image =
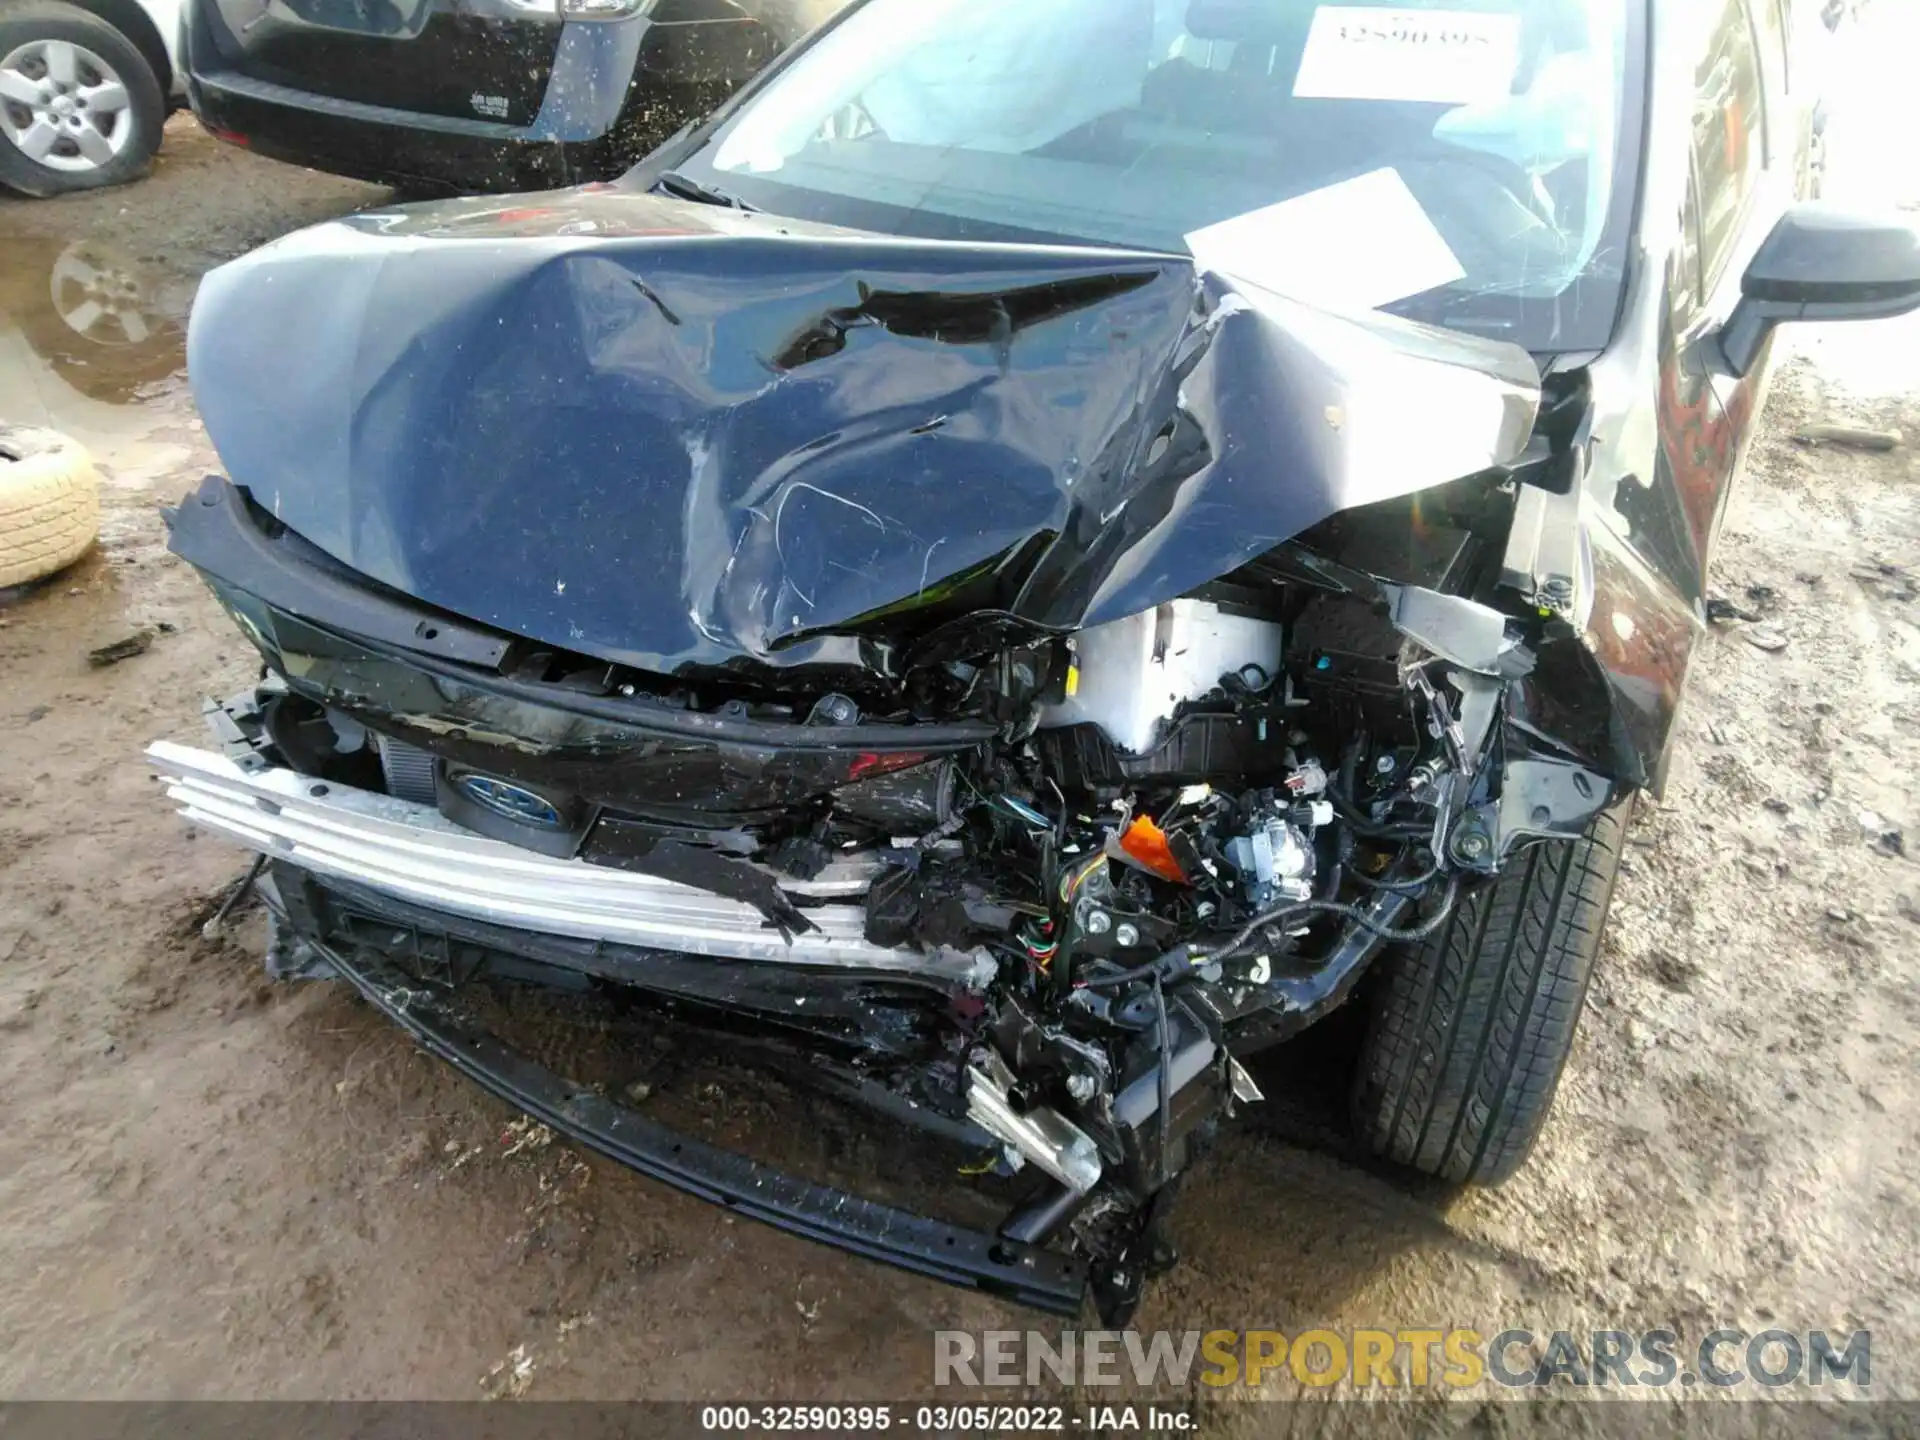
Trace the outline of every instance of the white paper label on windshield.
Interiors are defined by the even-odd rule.
[[[1520,16],[1471,11],[1385,9],[1365,6],[1322,6],[1317,8],[1294,84],[1295,97],[1467,104],[1499,99],[1509,94],[1519,60]]]
[[[1386,168],[1223,221],[1184,236],[1200,267],[1238,277],[1268,290],[1329,309],[1370,310],[1464,278],[1465,270],[1397,171]]]

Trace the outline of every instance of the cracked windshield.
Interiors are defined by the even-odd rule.
[[[1622,116],[1639,77],[1632,67],[1626,0],[1523,0],[1391,10],[1277,0],[873,0],[778,75],[683,168],[758,207],[935,237],[1003,235],[1188,252],[1239,277],[1318,303],[1378,307],[1543,348],[1568,348],[1606,333],[1618,299],[1622,229],[1631,203],[1630,142]]]

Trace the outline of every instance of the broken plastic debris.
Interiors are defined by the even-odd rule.
[[[1858,821],[1870,844],[1882,852],[1890,855],[1901,856],[1905,854],[1904,834],[1900,827],[1887,820],[1875,811],[1863,809],[1858,812]]]
[[[1181,884],[1188,883],[1187,876],[1169,848],[1168,837],[1151,818],[1140,816],[1119,837],[1119,847],[1126,857],[1142,868],[1162,878]]]
[[[491,1366],[481,1380],[480,1385],[490,1398],[508,1397],[517,1398],[525,1393],[530,1384],[534,1368],[534,1360],[523,1343],[513,1347],[505,1358]]]
[[[1743,608],[1727,597],[1713,596],[1706,601],[1706,615],[1710,622],[1721,623],[1731,620],[1736,620],[1749,623],[1759,622],[1761,618],[1757,612]]]
[[[502,1158],[510,1157],[528,1150],[544,1149],[553,1143],[554,1133],[545,1125],[524,1116],[508,1123],[501,1136]]]

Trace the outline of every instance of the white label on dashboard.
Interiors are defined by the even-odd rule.
[[[1363,6],[1322,6],[1317,9],[1294,84],[1295,97],[1467,104],[1501,98],[1509,94],[1519,61],[1520,16],[1471,11],[1386,9]]]
[[[1276,293],[1328,309],[1368,310],[1465,278],[1459,261],[1397,171],[1386,168],[1226,220],[1184,236],[1198,266],[1243,279]]]

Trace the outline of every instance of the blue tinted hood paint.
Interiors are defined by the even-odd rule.
[[[203,285],[189,331],[189,363],[200,412],[232,478],[285,524],[360,573],[436,606],[554,645],[663,672],[748,658],[779,665],[819,658],[826,637],[864,616],[942,593],[943,582],[1019,553],[1008,609],[1037,626],[1072,628],[1135,612],[1220,575],[1341,509],[1415,491],[1514,458],[1527,438],[1537,400],[1537,372],[1522,350],[1377,316],[1335,317],[1164,255],[874,237],[642,195],[592,190],[376,212],[302,231],[212,273]]]

